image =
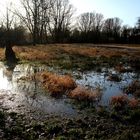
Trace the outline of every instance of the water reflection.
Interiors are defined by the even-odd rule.
[[[103,72],[100,73],[92,71],[93,72],[89,71],[91,72],[86,72],[79,74],[81,75],[81,79],[79,79],[78,78],[77,83],[80,84],[90,87],[91,88],[101,87],[99,88],[103,89],[103,93],[100,101],[99,104],[104,105],[109,105],[110,100],[112,96],[121,95],[123,95],[123,88],[128,85],[134,80],[136,79],[140,79],[139,74],[140,73],[135,73],[131,72],[127,73],[118,73],[112,69],[105,70],[104,68]],[[121,81],[120,82],[116,82],[110,81],[108,80],[108,76],[111,74],[116,74],[120,76],[121,77]],[[75,76],[78,73],[74,73]]]
[[[21,64],[14,66],[8,67],[10,66],[5,65],[2,63],[0,63],[0,102],[2,106],[9,109],[10,110],[25,112],[32,111],[37,113],[33,113],[39,115],[34,117],[42,117],[41,113],[44,115],[50,113],[48,114],[64,115],[71,116],[76,115],[76,111],[73,109],[71,105],[65,102],[65,99],[60,99],[62,100],[51,98],[45,90],[44,91],[40,84],[35,80],[33,82],[29,81],[21,80],[17,80],[21,78],[19,77],[28,76],[34,74],[37,72],[43,71],[47,69],[48,68],[44,65],[38,67],[34,65],[26,64]]]
[[[26,112],[32,111],[34,117],[42,117],[46,114],[52,114],[72,116],[78,115],[76,111],[71,104],[68,103],[69,99],[67,98],[56,99],[49,96],[48,92],[44,90],[41,86],[36,80],[32,81],[33,82],[20,79],[19,81],[20,77],[29,76],[38,72],[46,70],[52,70],[52,68],[49,68],[44,65],[40,65],[40,66],[28,64],[9,65],[5,65],[2,63],[0,63],[0,105],[11,110],[17,111]],[[133,72],[119,74],[120,75],[121,79],[121,82],[116,82],[108,81],[108,76],[111,74],[118,74],[118,73],[113,70],[114,69],[109,69],[103,68],[101,73],[92,71],[82,73],[77,71],[73,72],[74,77],[79,77],[81,78],[76,78],[77,80],[76,79],[77,84],[81,84],[88,87],[93,88],[99,87],[103,89],[103,93],[101,98],[99,102],[99,104],[104,105],[108,105],[111,97],[113,96],[122,94],[122,88],[130,83],[131,83],[132,80],[136,79],[140,79],[140,77],[139,73],[131,73]],[[61,72],[61,73],[66,72],[65,70]],[[58,69],[58,74],[60,71]]]

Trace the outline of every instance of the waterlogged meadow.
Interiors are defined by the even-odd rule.
[[[24,46],[20,47],[16,46],[13,48],[20,61],[16,64],[7,64],[3,61],[0,62],[0,120],[1,124],[0,129],[0,138],[5,139],[42,139],[40,140],[49,139],[129,139],[140,139],[139,131],[140,125],[139,119],[140,115],[140,69],[140,61],[139,57],[140,51],[139,47],[108,45],[101,45],[97,46],[89,44],[85,45],[79,44],[68,45],[68,44],[59,45],[40,46],[33,47],[31,46]],[[4,60],[2,50],[1,51],[1,60]]]

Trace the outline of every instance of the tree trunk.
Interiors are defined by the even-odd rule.
[[[11,46],[12,45],[8,45],[7,43],[5,51],[5,57],[7,62],[17,62],[17,59],[13,50]]]

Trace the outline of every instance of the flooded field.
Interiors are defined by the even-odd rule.
[[[139,122],[140,113],[140,61],[139,57],[140,51],[139,47],[135,48],[132,47],[107,45],[99,46],[88,44],[87,45],[81,44],[63,44],[59,45],[57,44],[51,45],[44,46],[24,46],[20,47],[16,46],[13,48],[19,60],[17,64],[5,64],[3,51],[1,51],[0,74],[0,138],[5,140],[9,139],[44,140],[48,139],[53,140],[68,139],[72,140],[79,139],[113,139],[117,140],[122,139],[140,139],[139,131],[140,121]]]
[[[129,85],[133,80],[139,80],[140,78],[140,77],[139,73],[135,72],[128,72],[119,74],[113,69],[102,68],[100,72],[92,71],[83,72],[77,71],[71,71],[67,70],[61,71],[58,69],[54,69],[45,65],[25,64],[20,64],[13,66],[8,67],[10,66],[4,65],[1,61],[0,66],[0,103],[2,107],[10,111],[15,111],[19,112],[26,113],[32,112],[32,115],[41,119],[41,117],[45,117],[45,115],[50,114],[58,115],[62,116],[64,115],[68,117],[77,115],[77,111],[74,106],[71,102],[72,99],[68,99],[70,98],[64,96],[59,98],[55,98],[50,96],[47,92],[41,85],[40,83],[35,80],[34,81],[30,81],[22,79],[22,77],[27,77],[36,73],[39,72],[47,70],[55,72],[60,74],[69,73],[73,76],[77,84],[77,85],[81,85],[86,87],[92,89],[100,88],[102,93],[100,98],[96,101],[94,101],[95,105],[98,105],[109,106],[111,97],[118,95],[124,95],[123,90],[124,87]],[[118,82],[119,81],[111,81],[107,78],[111,75],[119,75],[120,79],[122,79]],[[133,97],[130,93],[129,95],[125,96]]]
[[[47,69],[47,67],[43,66],[44,65],[37,67],[38,66],[33,66],[29,64],[20,64],[15,66],[12,70],[7,66],[6,66],[2,63],[0,63],[0,82],[1,80],[0,87],[0,96],[1,100],[0,101],[3,107],[10,111],[16,111],[26,113],[32,112],[36,117],[45,117],[45,114],[49,114],[60,115],[72,116],[76,114],[76,112],[72,107],[70,104],[66,104],[64,99],[57,99],[53,98],[47,94],[47,93],[40,84],[35,81],[27,81],[20,79],[20,78],[24,76],[28,76],[33,74],[36,72],[42,71]]]

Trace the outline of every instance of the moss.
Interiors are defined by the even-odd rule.
[[[51,135],[56,135],[62,131],[62,126],[61,126],[58,124],[54,124],[52,125],[48,125],[47,128],[47,132]]]
[[[130,113],[130,118],[132,122],[138,122],[140,117],[140,109],[133,109],[135,110],[131,110]]]
[[[56,140],[67,140],[68,138],[64,136],[59,136],[54,139]]]
[[[79,139],[84,137],[84,136],[82,128],[72,128],[68,130],[67,133],[69,134],[67,134],[70,139],[76,139],[74,140]]]
[[[5,125],[6,114],[2,111],[0,111],[0,128],[3,128]]]

